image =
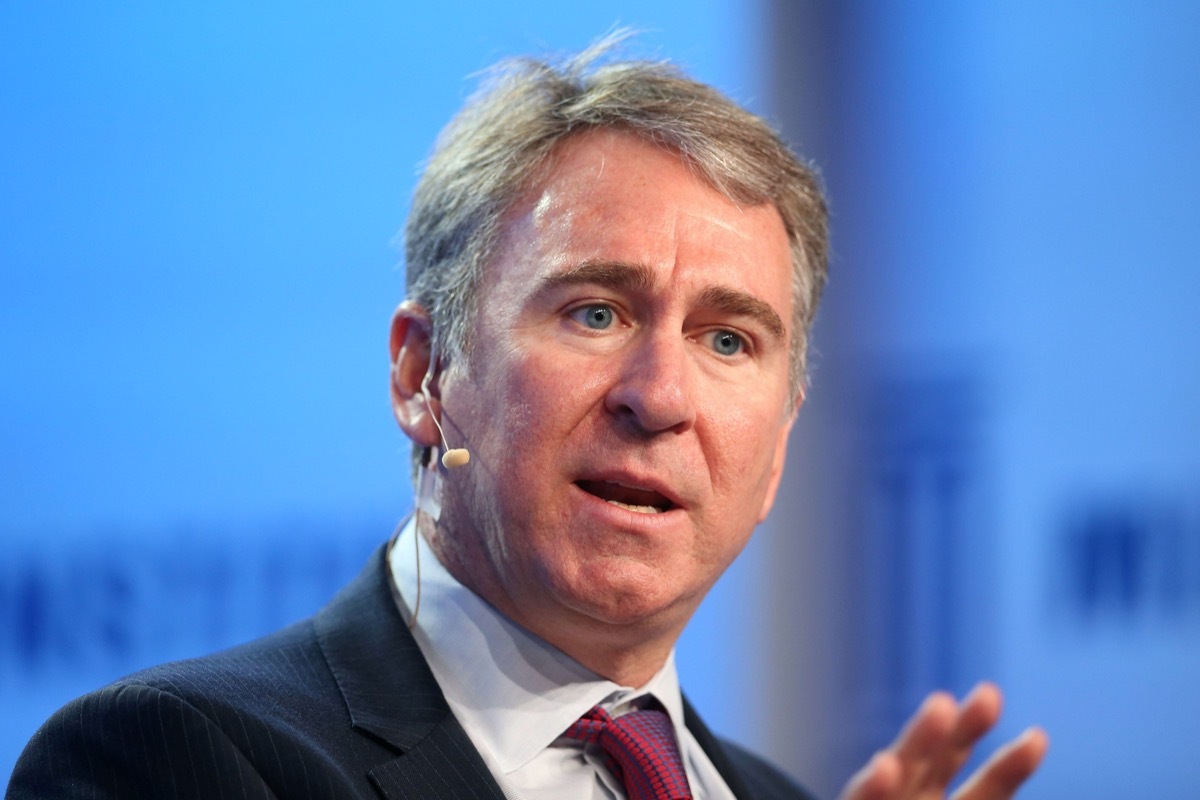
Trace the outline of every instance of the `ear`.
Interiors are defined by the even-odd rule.
[[[802,390],[797,396],[793,408],[786,421],[779,429],[774,447],[771,470],[769,476],[769,485],[762,504],[757,520],[759,524],[766,518],[774,502],[785,464],[789,435],[804,400],[804,395]]]
[[[396,309],[391,322],[389,349],[391,362],[390,381],[391,406],[399,426],[414,443],[426,447],[435,446],[440,442],[437,430],[431,415],[438,412],[437,401],[424,395],[421,384],[430,368],[431,350],[431,325],[427,313],[417,304],[406,301]]]

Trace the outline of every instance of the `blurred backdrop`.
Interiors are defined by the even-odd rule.
[[[1025,798],[1190,797],[1200,777],[1193,744],[1200,689],[1200,272],[1194,265],[1200,231],[1200,5],[1154,1],[1135,4],[615,0],[579,10],[553,3],[354,3],[0,4],[0,778],[44,717],[73,696],[153,662],[208,652],[310,614],[355,572],[410,507],[406,446],[387,405],[387,322],[404,284],[396,236],[420,165],[437,132],[476,84],[468,76],[505,55],[575,51],[617,23],[642,29],[632,54],[670,58],[771,120],[823,169],[835,223],[832,280],[817,331],[812,387],[793,439],[777,511],[707,601],[679,648],[684,687],[715,729],[763,750],[827,797],[898,727],[927,691],[994,679],[1009,691],[1002,736],[1038,721],[1052,733],[1051,755]]]

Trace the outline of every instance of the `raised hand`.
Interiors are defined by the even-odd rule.
[[[942,800],[976,744],[996,723],[1000,716],[1002,697],[998,688],[991,683],[981,683],[959,704],[947,693],[932,693],[910,720],[890,747],[878,753],[850,781],[841,796],[841,800]],[[1048,747],[1048,738],[1042,729],[1031,728],[999,749],[953,794],[953,800],[1006,800],[1013,797],[1024,781],[1036,770]]]

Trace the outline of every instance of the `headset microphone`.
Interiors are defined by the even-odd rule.
[[[470,459],[470,454],[468,450],[464,448],[456,448],[452,449],[447,449],[440,459],[444,467],[451,468],[456,468],[466,465]]]
[[[421,384],[422,395],[440,436],[444,451],[440,461],[445,468],[452,469],[466,465],[470,459],[470,452],[464,448],[450,448],[446,440],[443,430],[430,402],[428,384],[431,376],[427,372]]]

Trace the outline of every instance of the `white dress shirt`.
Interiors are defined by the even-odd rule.
[[[698,800],[733,800],[732,793],[684,724],[682,700],[672,652],[663,667],[641,688],[622,687],[588,670],[558,649],[514,623],[456,580],[440,563],[410,520],[389,551],[389,563],[402,617],[410,622],[418,584],[415,545],[420,547],[420,604],[413,634],[451,708],[509,800],[618,800],[626,795],[604,765],[597,744],[586,747],[561,735],[568,727],[596,704],[617,716],[638,707],[638,701],[652,694],[670,715],[693,796]]]

